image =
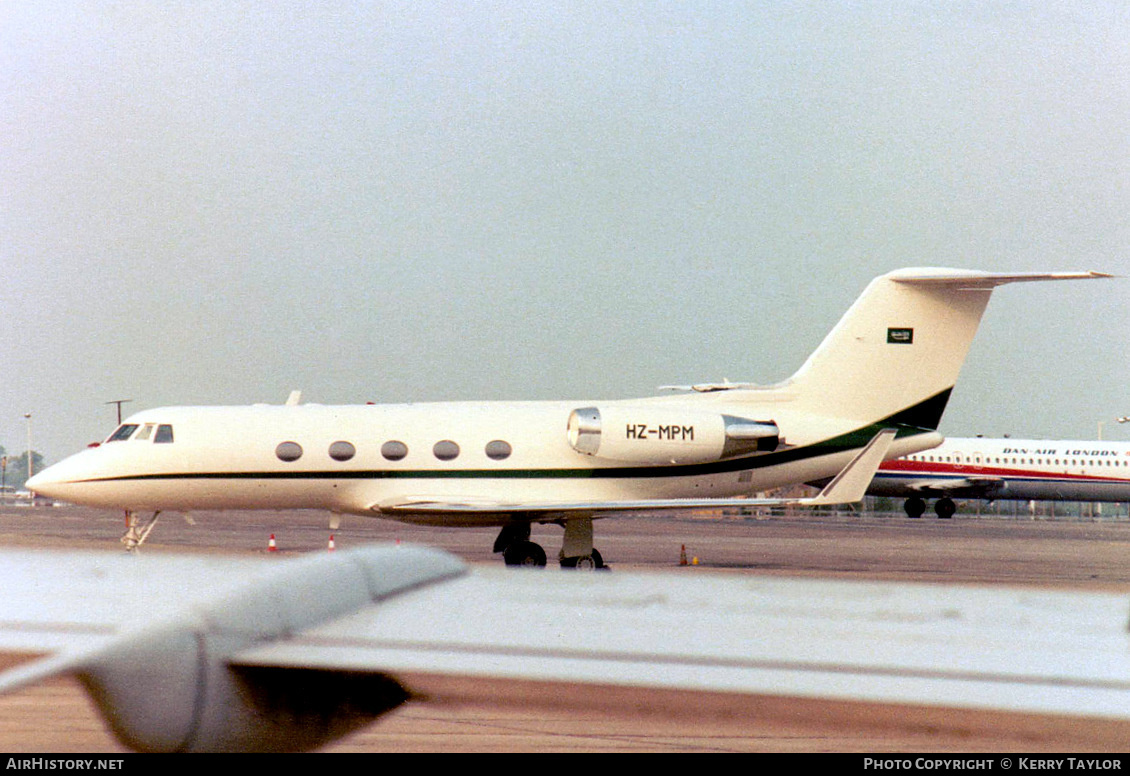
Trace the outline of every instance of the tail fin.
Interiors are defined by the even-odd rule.
[[[970,270],[929,268],[898,270],[874,279],[803,366],[787,382],[798,398],[819,414],[872,423],[885,421],[936,429],[994,287],[1014,282],[1111,277],[1097,272],[995,274]]]

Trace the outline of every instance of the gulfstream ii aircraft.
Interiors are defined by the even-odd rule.
[[[774,385],[723,382],[685,386],[678,394],[614,401],[467,402],[344,406],[288,404],[232,407],[169,407],[144,411],[130,417],[103,442],[42,471],[27,484],[39,494],[74,503],[127,510],[131,517],[126,546],[142,543],[162,510],[235,509],[318,509],[426,524],[501,527],[494,549],[511,565],[545,565],[545,551],[529,539],[533,522],[563,525],[562,566],[600,568],[604,561],[593,545],[592,519],[615,513],[790,502],[750,500],[751,493],[840,474],[811,504],[860,500],[854,485],[881,458],[900,457],[938,446],[940,418],[994,287],[1011,282],[1107,277],[1093,272],[995,274],[969,270],[918,268],[898,270],[875,279],[793,377]],[[154,513],[144,526],[135,517],[141,511]]]

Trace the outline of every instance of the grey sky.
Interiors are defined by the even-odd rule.
[[[0,446],[23,450],[26,411],[34,414],[35,447],[54,461],[107,434],[115,421],[109,399],[133,398],[126,412],[168,404],[282,402],[292,387],[321,403],[492,398],[616,398],[651,394],[659,384],[722,379],[773,382],[792,373],[872,277],[900,266],[933,265],[999,270],[1095,269],[1130,275],[1130,7],[1121,2],[416,2],[363,4],[286,2],[35,2],[0,5],[0,321]],[[943,423],[945,433],[1093,438],[1130,438],[1113,417],[1128,413],[1129,280],[1004,287],[996,293]]]

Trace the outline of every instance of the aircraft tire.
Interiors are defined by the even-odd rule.
[[[913,497],[905,500],[904,507],[906,513],[909,518],[920,518],[924,512],[926,507],[924,500],[918,497]]]
[[[560,562],[562,568],[579,568],[591,570],[607,569],[598,550],[594,548],[590,556],[586,558],[578,557],[574,557],[562,558]],[[591,565],[587,562],[582,561],[591,561]]]
[[[935,511],[939,519],[951,519],[956,511],[956,507],[952,499],[948,498],[942,498],[937,501],[935,505]]]
[[[510,566],[545,567],[547,562],[544,550],[540,545],[529,541],[518,541],[508,546],[503,554],[505,565]]]

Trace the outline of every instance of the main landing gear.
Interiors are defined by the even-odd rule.
[[[559,559],[561,568],[590,569],[607,569],[598,550],[592,546],[592,519],[587,517],[558,521],[565,528],[565,537]],[[507,566],[543,567],[547,565],[547,557],[543,548],[530,540],[531,524],[525,521],[509,524],[503,527],[493,546],[494,553],[501,553]]]
[[[934,509],[939,519],[948,519],[952,518],[956,511],[956,506],[953,500],[948,497],[944,497],[936,501]],[[926,503],[922,498],[915,496],[906,500],[904,506],[906,513],[909,518],[920,518],[926,510]]]

